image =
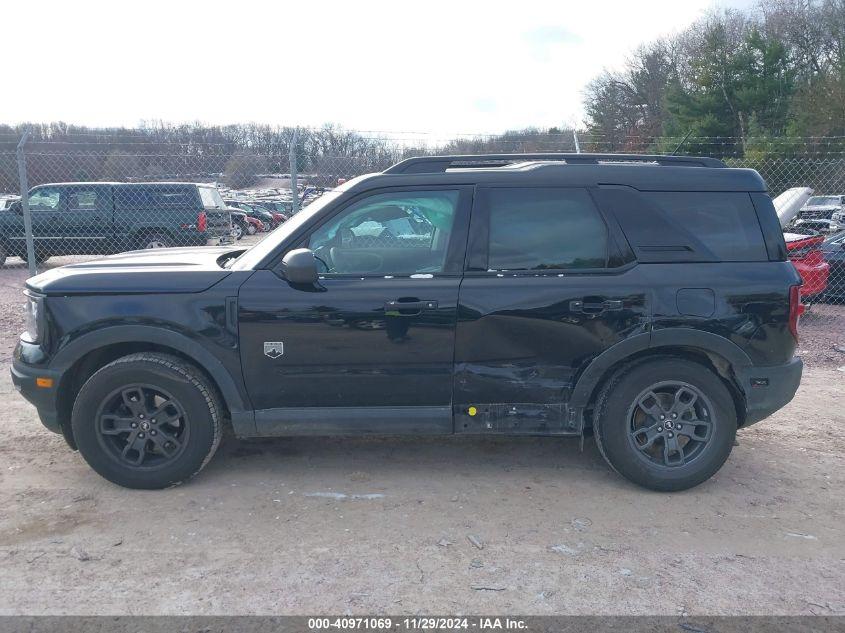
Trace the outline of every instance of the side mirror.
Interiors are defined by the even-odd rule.
[[[309,249],[303,248],[289,251],[283,258],[282,263],[283,271],[286,278],[289,282],[297,284],[315,284],[318,280],[317,262],[314,253]]]

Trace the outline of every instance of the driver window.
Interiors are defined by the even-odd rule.
[[[31,192],[29,196],[29,206],[31,211],[53,211],[58,210],[61,198],[61,192],[60,188],[44,187]]]
[[[393,192],[373,195],[350,206],[324,224],[311,235],[308,246],[317,256],[322,273],[388,275],[442,272],[455,215],[459,193],[455,190]]]

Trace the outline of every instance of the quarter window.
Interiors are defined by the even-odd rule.
[[[493,270],[533,270],[601,268],[606,266],[608,245],[607,230],[605,225],[586,190],[557,188],[492,188],[482,190],[480,206],[489,209],[489,250],[488,269]]]
[[[377,194],[353,204],[328,221],[311,235],[308,246],[320,260],[326,273],[383,275],[391,274],[439,273],[443,270],[460,192],[449,190],[412,191]]]

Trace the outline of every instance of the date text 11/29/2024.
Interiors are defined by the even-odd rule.
[[[486,617],[480,616],[474,618],[462,617],[407,617],[396,619],[385,617],[324,617],[308,619],[308,629],[312,631],[329,630],[420,630],[435,631],[458,630],[526,630],[527,624],[524,619],[505,617]]]

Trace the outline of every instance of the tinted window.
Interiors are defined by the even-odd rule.
[[[94,188],[89,189],[77,188],[69,190],[67,206],[71,210],[93,210],[97,208],[98,190]]]
[[[458,191],[408,191],[373,195],[351,205],[329,220],[311,235],[308,246],[323,262],[325,272],[344,274],[405,274],[442,272],[444,265],[459,195]]]
[[[766,261],[768,257],[760,226],[748,193],[679,192],[649,192],[643,194],[657,206],[671,222],[691,236],[722,261]]]
[[[482,191],[481,206],[489,209],[490,227],[488,268],[492,270],[532,270],[586,268],[601,268],[607,264],[607,230],[587,191],[580,189],[545,188],[490,188]]]
[[[129,209],[166,209],[193,210],[199,208],[199,201],[197,197],[195,187],[180,185],[168,185],[139,185],[119,186],[115,188],[115,203],[118,208]]]

